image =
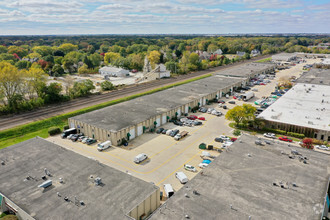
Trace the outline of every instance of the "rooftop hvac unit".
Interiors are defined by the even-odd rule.
[[[101,185],[102,183],[102,181],[100,177],[96,177],[94,180],[95,185]]]
[[[44,182],[37,187],[41,188],[46,188],[52,185],[52,180],[48,180]]]

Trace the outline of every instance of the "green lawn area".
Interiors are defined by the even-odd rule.
[[[258,63],[268,62],[272,60],[272,58],[270,57],[268,58],[267,58],[256,61]]]
[[[7,130],[0,131],[0,149],[32,138],[38,136],[45,138],[49,137],[48,132],[49,127],[60,127],[62,130],[67,123],[68,118],[85,113],[89,112],[109,106],[123,102],[140,97],[146,95],[158,92],[170,88],[198,80],[212,76],[212,74],[208,74],[202,76],[169,85],[155,89],[145,92],[137,94],[114,100],[85,108],[75,111],[57,116],[42,120],[30,123],[25,125],[21,125]]]

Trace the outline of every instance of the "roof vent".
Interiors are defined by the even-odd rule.
[[[48,180],[44,182],[37,187],[41,188],[46,188],[52,185],[52,180]]]
[[[1,165],[5,165],[5,161],[1,161]]]
[[[102,184],[102,181],[100,177],[96,177],[94,180],[95,185],[97,185],[97,186]]]
[[[185,217],[186,219],[190,219],[189,215],[186,214]]]

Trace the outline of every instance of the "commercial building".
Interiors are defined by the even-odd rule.
[[[0,150],[0,212],[9,211],[16,214],[21,219],[27,220],[34,219],[141,219],[147,216],[159,207],[160,203],[160,189],[153,184],[145,182],[130,175],[117,170],[63,148],[57,145],[38,137]],[[42,185],[48,184],[51,179],[51,184],[43,189]]]
[[[326,58],[328,59],[323,59],[320,63],[316,63],[315,66],[315,67],[319,68],[330,69],[330,58]]]
[[[326,85],[330,86],[330,69],[324,69],[316,68],[312,68],[310,71],[306,72],[305,72],[298,78],[296,82],[298,83],[302,83],[307,84],[305,83],[312,84]]]
[[[270,144],[256,145],[254,136],[244,135],[218,157],[211,162],[209,166],[187,183],[169,199],[151,216],[150,220],[187,219],[210,219],[214,220],[223,219],[249,219],[253,220],[270,219],[314,219],[321,220],[323,216],[328,216],[329,208],[329,189],[330,157],[326,154],[302,148],[290,146],[286,143],[273,142]]]
[[[273,104],[261,113],[258,117],[266,120],[268,127],[284,130],[290,132],[303,133],[307,136],[330,142],[330,85],[322,85],[298,83]]]
[[[276,65],[271,63],[247,63],[249,64],[240,65],[233,68],[227,69],[223,71],[216,73],[217,75],[221,75],[231,77],[241,77],[249,79],[257,77],[260,75],[265,74],[274,73],[275,71]]]
[[[281,54],[276,54],[272,56],[272,61],[275,62],[290,62],[296,60],[297,56],[297,54],[295,53],[279,53]]]
[[[129,76],[129,71],[121,68],[119,68],[108,66],[106,66],[101,68],[100,67],[99,72],[100,74],[105,77],[124,77]]]
[[[81,132],[88,136],[93,137],[101,141],[110,140],[113,145],[120,145],[124,139],[129,140],[141,135],[148,130],[153,129],[168,122],[173,117],[181,115],[192,111],[192,109],[205,105],[210,100],[216,98],[220,98],[227,93],[229,93],[236,88],[246,84],[246,79],[218,76],[213,76],[149,95],[148,95],[98,110],[92,112],[69,118],[69,126],[77,128]]]

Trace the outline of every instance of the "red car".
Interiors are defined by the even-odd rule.
[[[292,139],[289,138],[285,136],[281,136],[283,137],[279,137],[279,141],[280,140],[288,142],[292,142]]]
[[[238,139],[237,138],[233,138],[235,137],[231,138],[231,141],[234,142]]]
[[[233,96],[233,99],[237,99],[237,97],[235,96]]]
[[[194,115],[191,115],[187,117],[188,119],[193,120],[197,119],[198,117]]]
[[[261,83],[258,85],[267,85],[265,83]]]
[[[203,120],[204,122],[205,118],[206,117],[198,117],[199,120]]]
[[[218,100],[218,103],[220,103],[224,104],[226,102],[223,100]]]

